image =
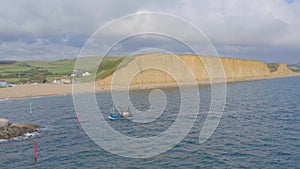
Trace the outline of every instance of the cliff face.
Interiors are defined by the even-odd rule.
[[[267,65],[260,61],[226,58],[222,58],[190,55],[158,54],[147,54],[143,55],[139,55],[124,62],[127,64],[122,65],[114,74],[96,82],[99,86],[106,85],[110,85],[112,81],[116,84],[121,86],[126,85],[126,81],[129,81],[131,85],[160,84],[179,82],[187,82],[195,81],[199,84],[208,84],[212,78],[217,79],[225,77],[227,81],[236,81],[258,79],[292,74],[293,72],[288,69],[286,65],[282,64],[281,63],[276,72],[271,73]]]
[[[271,73],[273,74],[271,75],[276,76],[280,76],[289,75],[296,74],[290,70],[287,66],[288,65],[283,64],[279,64],[276,71]]]
[[[263,78],[267,77],[271,75],[271,73],[267,66],[267,65],[262,62],[258,61],[250,60],[234,59],[230,58],[221,58],[222,64],[223,64],[226,77],[227,80],[229,81],[254,79],[259,78]]]

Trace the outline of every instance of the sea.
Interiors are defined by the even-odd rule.
[[[208,111],[211,107],[211,86],[199,86],[200,100],[198,114],[192,127],[182,140],[165,152],[150,157],[138,158],[115,154],[103,148],[90,138],[78,121],[78,114],[74,107],[73,99],[71,94],[64,95],[0,100],[0,118],[5,118],[16,123],[32,123],[40,125],[39,133],[32,134],[8,140],[0,140],[0,168],[18,168],[22,169],[29,168],[134,168],[269,168],[300,168],[300,77],[292,77],[232,83],[227,83],[226,101],[222,117],[212,135],[203,143],[199,144],[199,135],[206,119]],[[142,138],[148,138],[156,136],[169,129],[176,120],[181,104],[181,96],[183,95],[178,88],[160,89],[167,101],[162,113],[153,119],[142,123],[135,122],[128,120],[118,121],[112,121],[107,118],[113,106],[111,92],[104,92],[96,93],[97,102],[106,123],[110,125],[114,130],[129,137]],[[152,104],[148,97],[152,90],[129,91],[130,100],[135,109],[146,113]],[[34,162],[33,147],[34,140],[37,144],[37,160]],[[121,144],[112,146],[123,146],[128,147],[128,153],[135,147]],[[29,109],[30,101],[32,105],[32,114]],[[152,98],[158,96],[154,94]]]

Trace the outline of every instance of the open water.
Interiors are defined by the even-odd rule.
[[[300,168],[300,77],[291,77],[256,81],[233,83],[227,85],[227,100],[223,116],[213,135],[203,144],[198,144],[199,133],[206,115],[202,112],[208,111],[210,104],[210,86],[199,87],[201,98],[201,110],[193,127],[185,138],[172,149],[159,155],[143,159],[135,159],[116,155],[104,150],[92,141],[82,128],[78,130],[77,119],[73,104],[72,95],[63,95],[31,98],[33,113],[29,113],[29,98],[19,99],[0,99],[0,117],[9,119],[13,122],[24,122],[38,124],[42,126],[39,134],[0,142],[0,168],[133,168]],[[114,129],[125,135],[137,137],[147,137],[154,136],[168,129],[175,120],[180,106],[180,93],[177,88],[163,89],[168,100],[167,106],[164,113],[156,120],[148,123],[140,124],[129,121],[107,121]],[[130,98],[135,107],[141,111],[146,111],[149,107],[148,95],[151,90],[130,91]],[[105,118],[113,106],[109,92],[97,93],[98,103]],[[37,141],[37,163],[33,159],[33,141]]]

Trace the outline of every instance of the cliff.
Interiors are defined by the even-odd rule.
[[[280,76],[289,75],[296,74],[288,68],[287,65],[283,64],[279,64],[276,71],[272,72],[272,75],[275,76]]]
[[[110,85],[113,79],[114,84],[118,86],[126,86],[126,84],[129,80],[130,85],[165,84],[179,82],[184,82],[188,83],[194,80],[199,84],[205,84],[210,83],[210,80],[222,79],[222,77],[225,77],[226,81],[238,81],[258,79],[290,75],[295,74],[290,70],[288,69],[286,65],[280,64],[275,72],[271,72],[267,65],[260,61],[228,58],[222,58],[207,56],[197,56],[189,54],[142,54],[144,55],[139,55],[125,59],[116,71],[111,75],[97,81],[96,84],[100,86],[105,86]]]

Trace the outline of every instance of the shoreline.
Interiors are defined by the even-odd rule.
[[[72,94],[73,90],[72,88],[73,84],[25,84],[23,85],[19,85],[14,87],[4,88],[0,88],[0,99],[21,98],[49,96],[65,94]],[[159,88],[171,88],[178,87],[177,83],[165,83],[161,84],[154,84],[136,85],[130,86],[129,90],[143,90]],[[227,83],[232,83],[250,81],[260,80],[264,80],[276,78],[284,78],[289,77],[300,76],[300,72],[296,74],[283,76],[274,76],[264,78],[238,79],[225,79],[226,84]],[[80,93],[83,92],[107,92],[111,91],[111,86],[96,86],[93,88],[84,88],[87,85],[84,84],[75,84],[84,87],[80,89]],[[211,84],[208,82],[200,82],[199,81],[198,86],[206,86]],[[117,90],[123,91],[128,89],[127,87],[119,88]]]

